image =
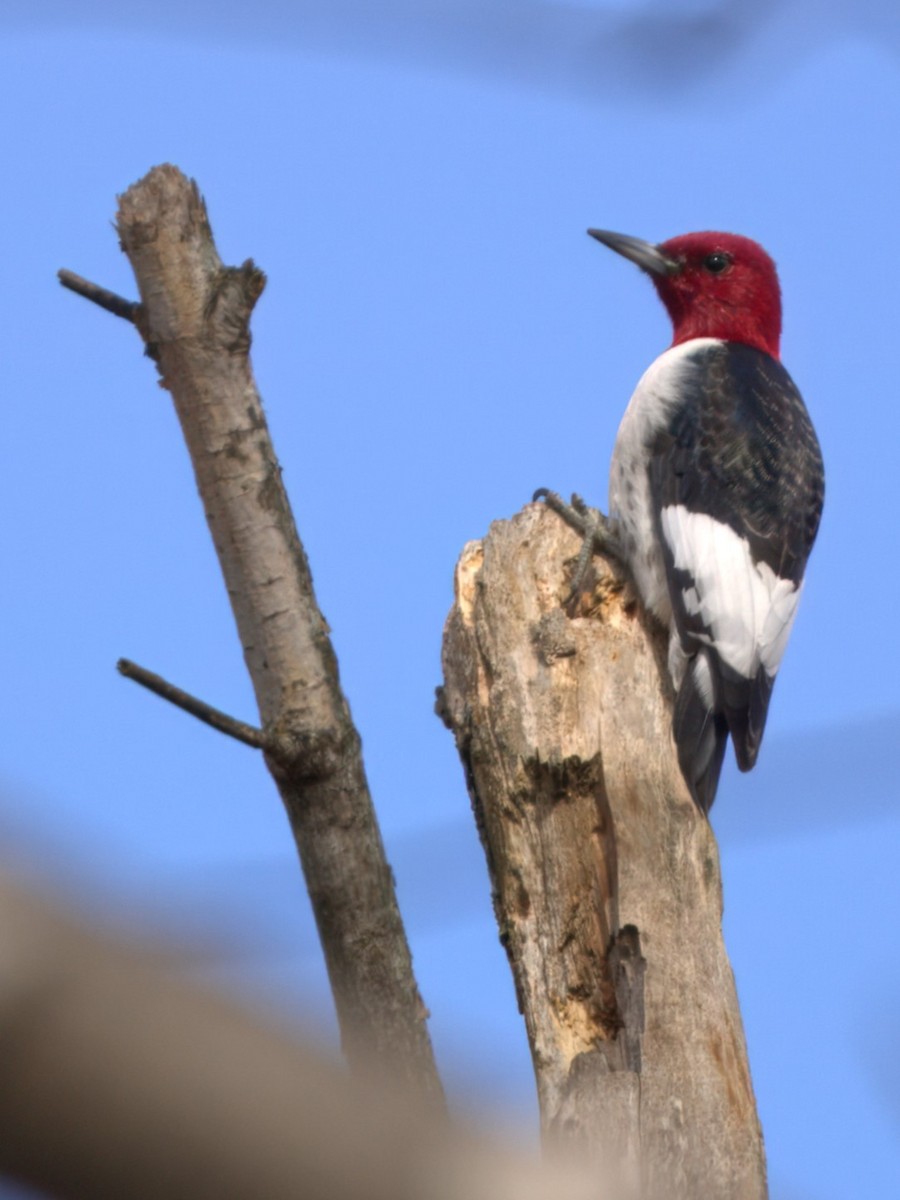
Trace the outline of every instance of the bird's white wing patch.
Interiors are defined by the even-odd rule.
[[[796,587],[792,581],[780,578],[765,562],[754,563],[748,543],[728,526],[703,513],[692,512],[682,505],[665,506],[661,514],[662,530],[677,569],[687,572],[694,583],[683,591],[684,607],[689,614],[698,615],[710,634],[699,639],[714,647],[722,661],[746,678],[755,676],[761,664],[770,676],[776,675],[796,613],[802,587]]]

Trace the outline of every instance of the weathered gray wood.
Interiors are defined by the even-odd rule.
[[[604,1163],[602,1178],[615,1180],[615,1194],[676,1200],[762,1200],[766,1196],[765,1163],[735,988],[721,933],[722,902],[717,847],[709,824],[694,806],[679,771],[671,733],[671,695],[664,668],[664,646],[627,592],[600,560],[595,560],[595,584],[572,619],[559,608],[567,590],[565,563],[578,555],[579,539],[556,515],[536,503],[465,548],[457,568],[455,602],[445,630],[443,711],[456,736],[488,859],[500,932],[509,956],[532,1050],[545,1135],[549,1142],[580,1146]]]
[[[170,165],[153,170],[121,196],[116,226],[139,285],[141,303],[133,318],[176,406],[254,687],[267,746],[267,760],[285,803],[301,858],[334,992],[344,1048],[352,1065],[376,1063],[406,1081],[422,1099],[440,1105],[442,1094],[394,889],[362,765],[360,741],[343,694],[327,626],[315,600],[309,566],[295,526],[250,365],[249,315],[264,286],[264,275],[249,261],[238,268],[223,267],[214,244],[205,207],[195,184]]]

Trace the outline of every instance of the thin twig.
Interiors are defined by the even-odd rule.
[[[59,269],[57,278],[64,287],[87,299],[109,312],[132,323],[135,321],[135,315],[139,305],[66,269]]]
[[[170,683],[160,676],[124,658],[117,661],[117,669],[123,676],[132,680],[215,729],[255,749],[265,749],[267,745],[265,735],[260,729],[231,717]]]

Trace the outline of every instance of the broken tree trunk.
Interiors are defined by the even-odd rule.
[[[536,503],[465,548],[456,571],[456,599],[445,630],[443,710],[461,754],[491,873],[497,921],[511,965],[531,1047],[545,1139],[586,1152],[599,1164],[609,1195],[684,1200],[763,1200],[767,1193],[764,1155],[735,988],[721,933],[722,900],[717,846],[708,822],[694,805],[680,774],[671,733],[671,700],[662,635],[648,623],[608,563],[595,558],[595,577],[571,619],[561,607],[567,588],[565,563],[578,554],[579,538],[552,512]]]

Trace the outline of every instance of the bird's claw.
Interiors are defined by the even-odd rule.
[[[572,494],[570,503],[566,503],[558,494],[547,488],[540,488],[534,493],[533,501],[541,500],[584,538],[573,573],[570,589],[563,604],[564,608],[577,598],[583,588],[593,554],[598,553],[616,559],[619,564],[623,562],[622,552],[607,519],[599,510],[591,508],[578,494]]]
[[[582,534],[586,533],[586,517],[587,509],[580,497],[573,495],[569,504],[558,493],[546,488],[538,488],[532,498],[533,502],[543,500],[546,506],[555,512],[572,527]]]
[[[591,540],[594,552],[614,557],[619,561],[623,561],[623,556],[616,537],[607,518],[599,510],[592,508],[577,494],[572,494],[570,503],[565,502],[558,493],[546,488],[538,488],[533,495],[533,501],[541,500],[575,530]]]

